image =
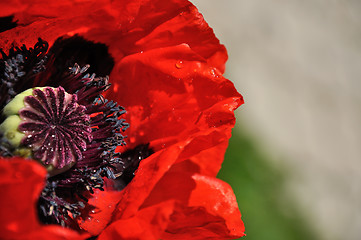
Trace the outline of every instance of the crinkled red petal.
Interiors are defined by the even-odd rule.
[[[209,177],[202,175],[196,174],[191,177],[195,180],[197,186],[195,191],[193,191],[189,200],[188,205],[190,207],[194,207],[205,208],[205,212],[206,212],[214,216],[221,217],[226,226],[227,227],[218,232],[219,235],[225,237],[225,238],[232,237],[232,238],[244,236],[244,225],[241,219],[241,215],[237,203],[236,198],[231,187],[226,183],[216,178]],[[226,228],[229,232],[227,233]]]
[[[102,232],[98,239],[101,240],[124,239],[125,240],[129,239],[146,240],[159,240],[168,225],[169,219],[173,212],[174,206],[174,202],[169,201],[167,202],[163,202],[157,205],[155,205],[149,208],[144,208],[138,211],[135,216],[129,218],[125,218],[115,221],[108,227]]]
[[[231,135],[231,130],[235,122],[233,111],[244,102],[240,94],[236,91],[232,83],[226,79],[214,68],[208,66],[202,57],[193,52],[189,46],[183,45],[154,50],[126,57],[117,65],[112,74],[113,78],[121,79],[114,84],[115,93],[109,93],[108,97],[116,99],[124,105],[128,111],[127,117],[131,125],[128,131],[130,148],[140,143],[150,142],[153,149],[157,150],[177,144],[181,141],[188,141],[184,154],[184,158],[195,155],[206,150],[211,154],[201,159],[193,158],[201,167],[201,172],[208,175],[215,176],[220,168],[228,141]],[[137,89],[136,93],[126,89]],[[210,148],[218,147],[211,152]]]
[[[199,168],[196,164],[190,161],[184,161],[174,165],[162,178],[153,189],[151,193],[143,204],[141,208],[149,208],[162,202],[167,201],[175,201],[177,205],[170,219],[169,224],[165,233],[161,239],[231,239],[238,238],[244,235],[244,227],[238,207],[236,199],[230,186],[219,179],[198,174],[194,174]]]
[[[113,85],[114,92],[109,92],[107,96],[121,102],[128,111],[128,119],[132,123],[128,133],[130,137],[130,146],[140,142],[151,142],[151,146],[157,149],[168,146],[177,142],[181,139],[190,138],[200,134],[204,135],[204,131],[222,130],[233,127],[235,121],[233,112],[243,101],[242,97],[235,89],[232,83],[226,79],[214,68],[209,66],[202,57],[196,54],[188,45],[183,44],[176,46],[153,50],[133,55],[125,58],[115,66],[111,76],[115,81]],[[127,90],[136,88],[136,92]],[[229,130],[226,137],[230,138]]]
[[[40,36],[51,44],[60,36],[65,35],[71,36],[77,34],[82,35],[88,39],[106,44],[110,47],[110,51],[117,62],[124,56],[151,49],[186,43],[212,65],[223,72],[227,54],[225,49],[219,42],[201,15],[190,2],[183,0],[170,0],[166,1],[158,0],[136,0],[128,1],[124,0],[112,1],[107,0],[95,1],[74,1],[66,0],[59,2],[51,2],[44,0],[32,1],[18,0],[13,8],[3,3],[4,10],[0,12],[0,16],[6,16],[14,14],[19,27],[0,34],[0,45],[7,50],[13,43],[20,45],[25,44],[32,47]]]

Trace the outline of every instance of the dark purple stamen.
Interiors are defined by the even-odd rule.
[[[0,60],[0,105],[1,109],[16,95],[21,92],[27,89],[34,87],[33,83],[35,78],[37,74],[45,70],[45,66],[47,59],[46,53],[48,49],[48,43],[39,38],[38,41],[33,48],[28,48],[24,45],[20,47],[15,47],[11,48],[7,54],[0,48],[1,59]]]

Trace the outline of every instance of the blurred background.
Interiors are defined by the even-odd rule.
[[[236,113],[238,121],[219,177],[231,184],[237,196],[246,227],[246,240],[280,240],[307,239],[336,240],[340,239],[355,240],[361,239],[361,85],[361,0],[271,0],[267,1],[253,0],[191,0],[199,9],[222,43],[227,46],[229,57],[225,76],[234,82],[239,92],[243,94],[246,102]]]

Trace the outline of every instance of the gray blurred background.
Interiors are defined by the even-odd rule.
[[[353,0],[306,0],[302,1],[290,0],[271,0],[267,1],[253,0],[192,0],[213,29],[220,40],[228,48],[229,60],[227,66],[226,75],[243,95],[246,102],[237,113],[239,131],[246,132],[257,141],[258,148],[266,154],[271,164],[276,168],[287,169],[287,177],[282,187],[289,200],[298,208],[307,225],[317,232],[314,236],[320,239],[341,239],[356,240],[361,239],[361,125],[361,1]],[[235,192],[242,191],[242,186],[233,186]]]

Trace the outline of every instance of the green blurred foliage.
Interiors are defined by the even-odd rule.
[[[235,129],[229,143],[229,145],[222,168],[218,175],[218,177],[229,183],[232,187],[236,195],[246,229],[247,236],[243,237],[242,240],[294,240],[317,239],[315,233],[305,219],[306,214],[301,213],[292,201],[287,197],[283,186],[287,178],[287,171],[280,166],[274,166],[274,164],[260,149],[260,148],[252,138],[243,131],[239,129]]]

